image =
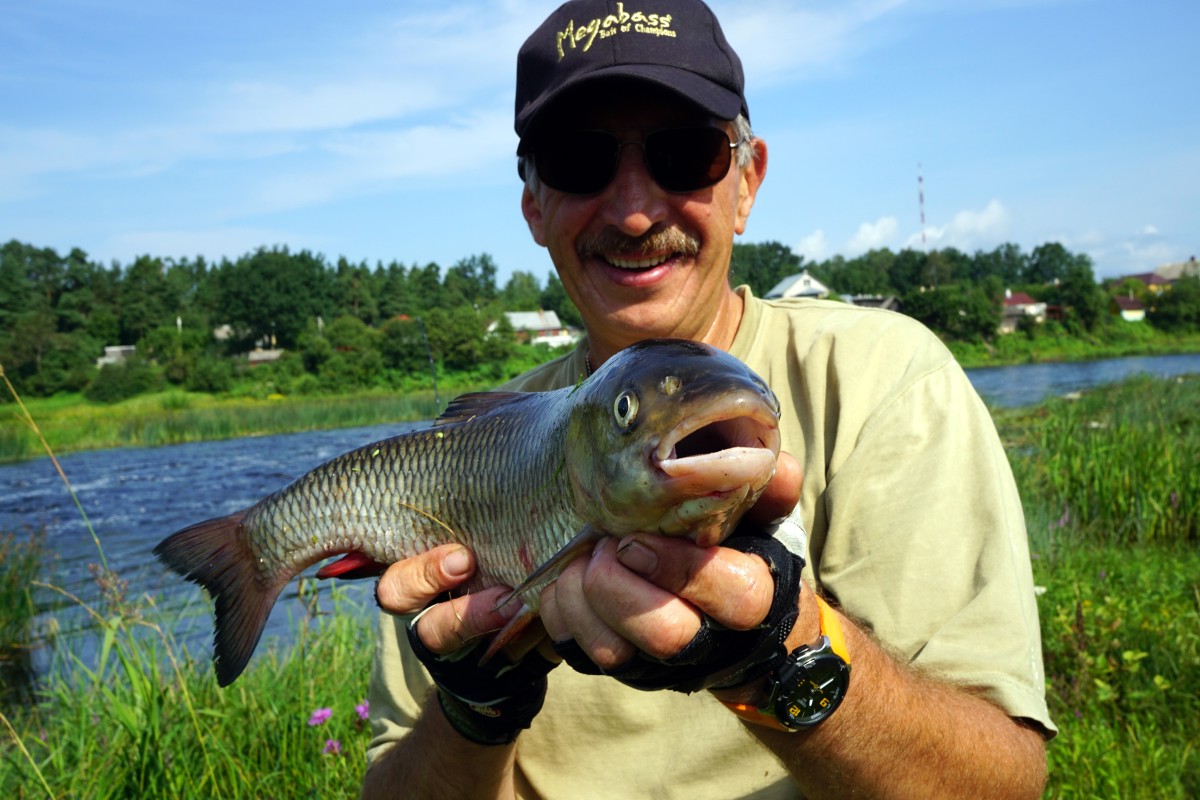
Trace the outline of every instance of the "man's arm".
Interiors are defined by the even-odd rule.
[[[859,627],[841,617],[853,668],[846,700],[833,716],[812,730],[788,734],[752,724],[746,726],[781,759],[805,795],[815,798],[854,795],[877,797],[1038,797],[1045,778],[1044,746],[1040,734],[972,693],[923,677],[891,657]],[[723,625],[746,626],[764,618],[772,595],[761,588],[771,584],[770,573],[760,558],[724,548],[701,549],[684,540],[638,536],[598,547],[591,560],[575,562],[543,596],[543,615],[548,631],[557,641],[573,636],[593,659],[606,668],[618,665],[636,650],[669,657],[698,630],[701,610]],[[805,588],[798,599],[799,619],[786,644],[789,650],[816,640],[819,631],[818,612],[811,590]],[[754,701],[763,688],[761,684],[719,693],[720,700]]]
[[[814,728],[790,734],[747,722],[746,727],[780,758],[807,797],[820,798],[859,794],[872,797],[961,797],[984,798],[1041,797],[1046,771],[1043,736],[1035,729],[1009,717],[1001,708],[964,690],[921,676],[916,670],[898,662],[850,620],[838,614],[852,660],[851,687],[837,712]],[[806,588],[801,599],[801,621],[788,642],[789,649],[817,640],[818,629],[816,601]],[[722,700],[748,700],[761,686],[740,691],[715,692]]]
[[[362,798],[420,797],[432,800],[470,798],[485,800],[505,800],[516,797],[513,782],[516,745],[479,745],[465,739],[448,723],[435,694],[431,692],[415,725],[406,736],[384,751],[367,770],[362,791]],[[393,614],[411,614],[425,607],[432,599],[464,582],[474,571],[474,559],[466,549],[456,545],[446,545],[390,566],[376,589],[381,608]],[[436,653],[448,653],[504,625],[507,616],[518,611],[513,603],[497,611],[497,602],[509,592],[505,587],[495,587],[433,606],[424,616],[419,627],[424,644]]]
[[[509,800],[515,797],[513,779],[516,745],[485,746],[472,743],[458,735],[445,718],[435,696],[431,694],[417,723],[410,733],[379,756],[366,773],[362,794],[364,800],[376,798],[419,797],[431,800]]]

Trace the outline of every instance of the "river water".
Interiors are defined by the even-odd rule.
[[[168,612],[178,638],[196,654],[207,648],[211,635],[211,612],[199,589],[170,574],[154,560],[151,550],[165,535],[194,522],[235,512],[341,452],[416,427],[400,424],[137,449],[122,449],[64,455],[59,460],[100,540],[109,567],[128,583],[127,596],[132,599],[146,597]],[[66,488],[47,458],[0,467],[0,534],[16,533],[18,537],[44,530],[49,551],[40,579],[100,610],[100,591],[90,567],[100,561],[98,550]],[[1200,354],[1190,354],[992,368],[967,371],[978,392],[993,406],[1013,407],[1119,380],[1140,373],[1163,377],[1200,372]],[[34,651],[32,668],[41,673],[72,652],[88,661],[95,647],[87,609],[57,591],[39,588],[35,600],[40,610],[36,625],[39,632],[57,631],[54,644]],[[297,616],[305,613],[293,582],[271,616],[266,636],[286,636]],[[351,604],[369,610],[371,581],[345,583]]]

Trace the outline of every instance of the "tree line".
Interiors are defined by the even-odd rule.
[[[169,383],[200,391],[227,391],[248,366],[234,357],[260,346],[286,351],[280,362],[256,369],[260,382],[283,391],[333,391],[379,385],[395,387],[434,368],[449,371],[479,371],[482,379],[506,374],[499,366],[518,355],[526,361],[547,356],[521,353],[502,311],[554,310],[566,325],[580,325],[580,317],[552,270],[544,280],[520,270],[499,286],[496,265],[488,253],[468,257],[443,270],[439,264],[356,263],[283,247],[261,248],[232,261],[141,256],[129,264],[101,265],[76,248],[65,254],[13,240],[0,247],[0,365],[33,397],[80,390],[97,400],[112,400]],[[971,256],[949,247],[931,252],[875,250],[850,260],[839,256],[812,264],[779,242],[734,245],[731,280],[748,284],[761,297],[782,279],[805,269],[842,295],[896,295],[904,312],[917,317],[947,339],[988,341],[996,335],[1005,288],[1023,292],[1063,310],[1062,324],[1071,332],[1090,335],[1111,322],[1107,304],[1117,294],[1134,293],[1149,305],[1151,323],[1167,330],[1200,327],[1200,280],[1181,280],[1170,292],[1151,297],[1138,281],[1096,283],[1090,259],[1051,242],[1026,253],[1013,243]],[[134,345],[138,355],[129,363],[97,370],[95,364],[107,345]]]

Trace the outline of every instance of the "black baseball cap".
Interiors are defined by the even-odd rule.
[[[553,101],[583,84],[612,79],[643,81],[668,89],[722,120],[731,120],[740,113],[750,118],[744,94],[744,76],[740,59],[729,44],[712,10],[700,0],[633,0],[624,3],[605,0],[571,0],[554,11],[525,42],[518,53],[515,114],[515,129],[524,146],[537,127],[539,116]]]

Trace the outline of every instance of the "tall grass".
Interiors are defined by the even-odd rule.
[[[1194,543],[1200,540],[1200,375],[1164,380],[1143,376],[1090,392],[1075,399],[1055,399],[1034,410],[1003,416],[1002,432],[1015,442],[1011,458],[1024,501],[1048,508],[1059,521],[1060,533],[1073,539],[1127,546],[1154,543]]]
[[[334,591],[325,613],[296,621],[296,643],[293,648],[263,647],[251,669],[232,687],[221,691],[214,681],[207,652],[194,658],[170,635],[170,620],[162,620],[149,602],[92,608],[103,642],[94,665],[74,657],[51,674],[38,702],[13,713],[11,740],[0,744],[0,792],[10,796],[39,785],[45,797],[128,798],[222,797],[231,798],[355,797],[360,783],[369,733],[355,706],[363,708],[371,649],[363,646],[364,613],[346,608]],[[330,708],[330,718],[315,725],[314,710]]]
[[[30,406],[50,447],[57,452],[111,448],[123,446],[148,447],[188,442],[432,419],[440,411],[431,393],[397,396],[377,392],[353,395],[265,399],[249,398],[215,398],[208,395],[170,392],[161,394],[141,396],[111,405],[95,405],[82,400],[66,404],[61,397],[50,401],[32,401]],[[26,428],[0,424],[0,462],[27,459],[43,453],[39,440]],[[0,419],[7,410],[0,406]]]
[[[32,681],[31,652],[31,625],[36,612],[31,589],[41,561],[43,550],[43,535],[30,533],[18,540],[13,532],[0,536],[0,708],[27,700]]]

